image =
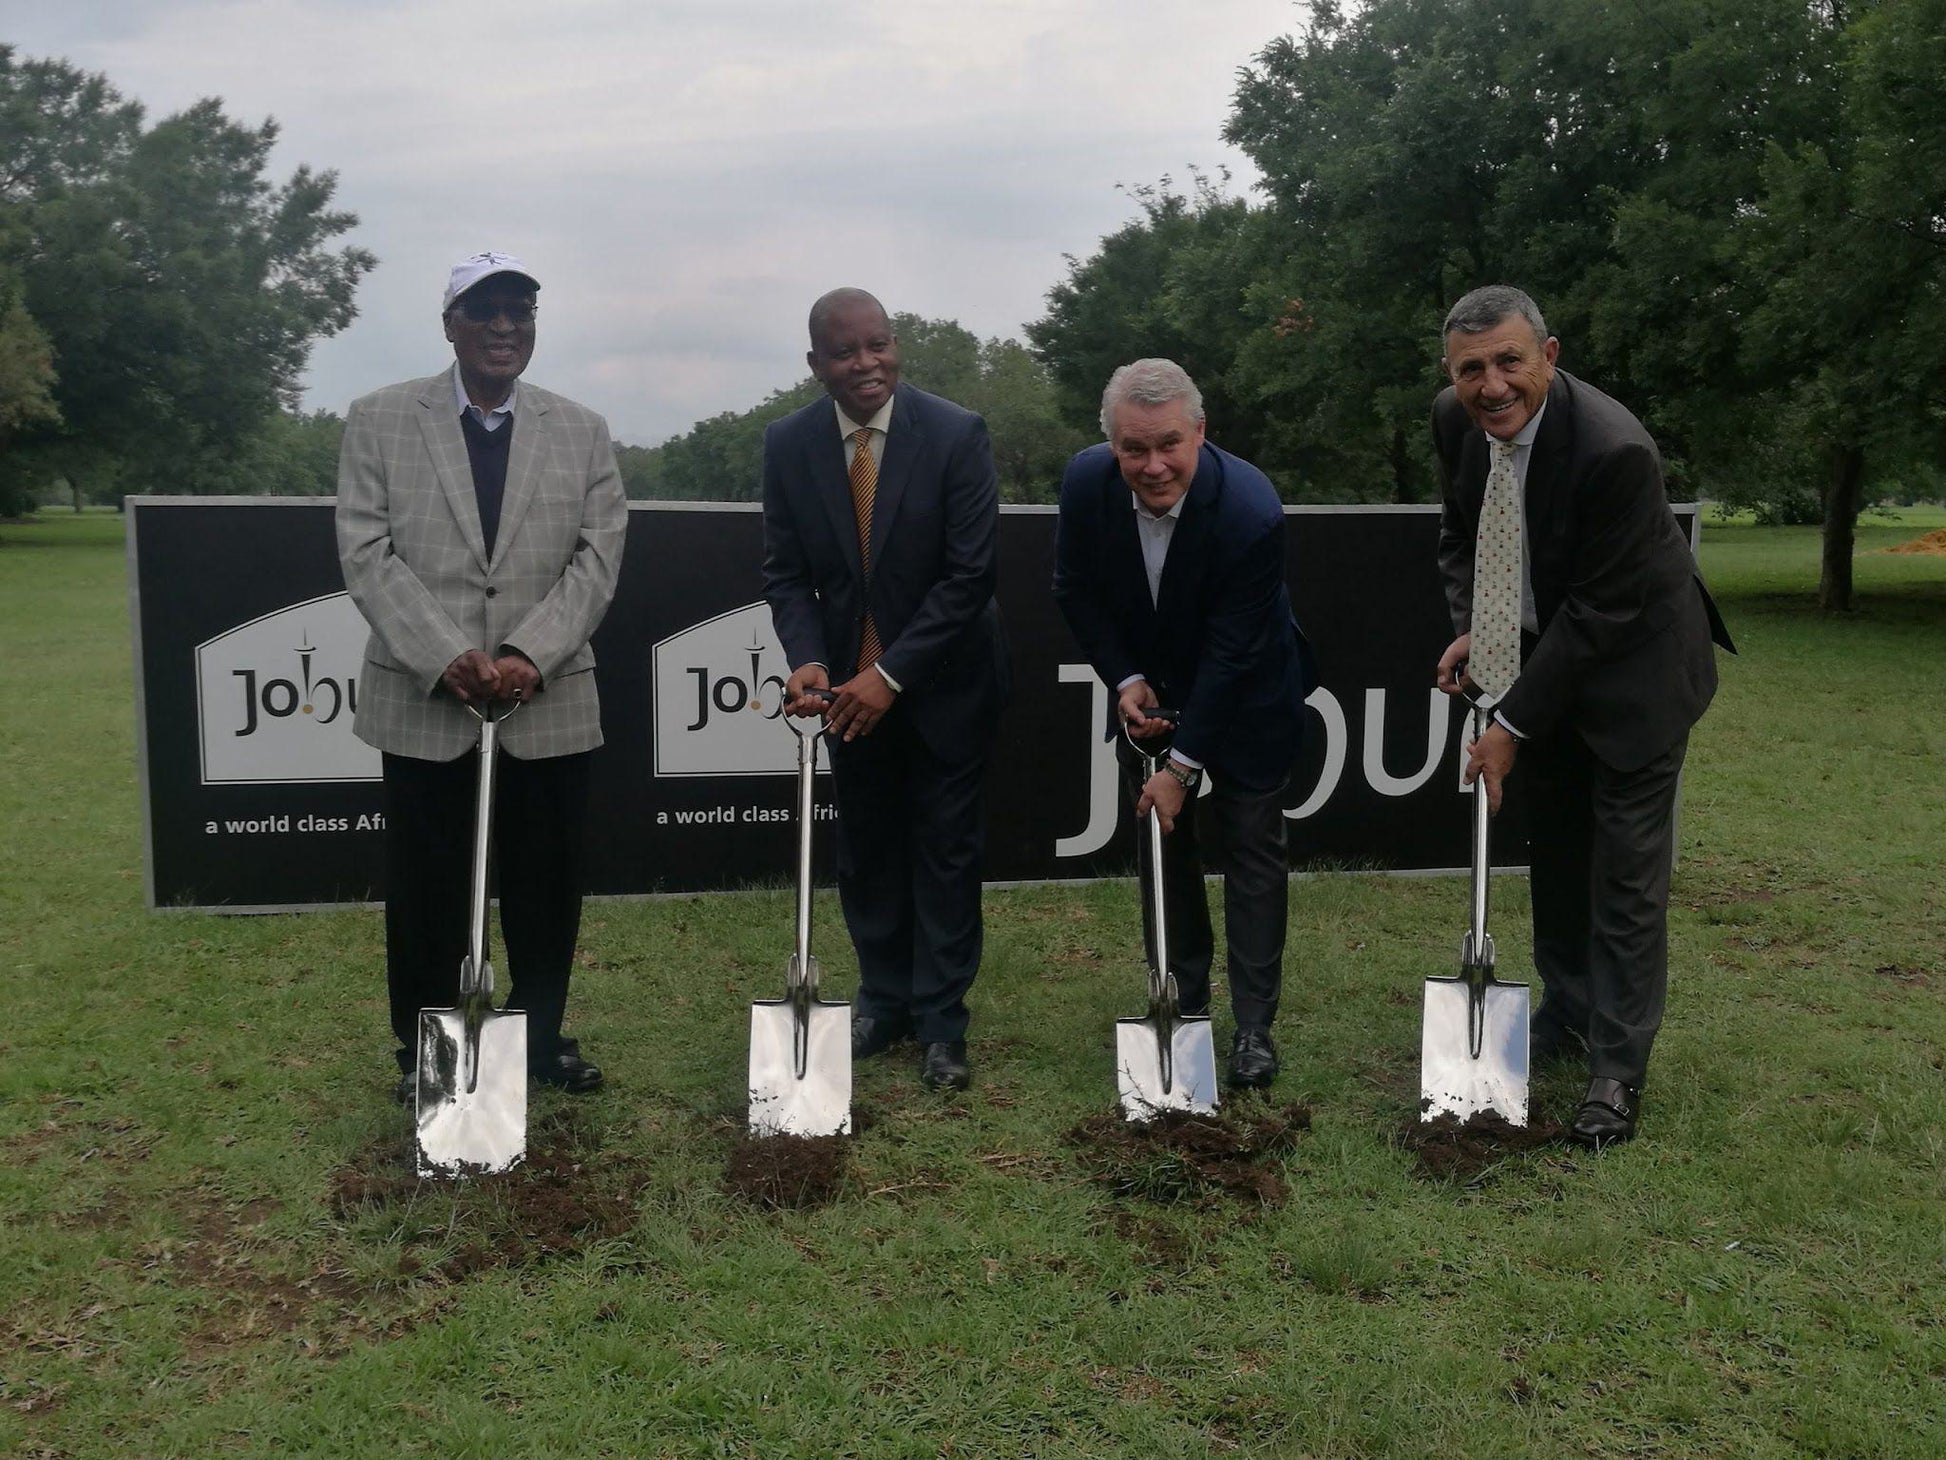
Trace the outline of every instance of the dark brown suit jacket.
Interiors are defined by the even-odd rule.
[[[1718,680],[1711,641],[1735,650],[1667,501],[1658,449],[1644,427],[1618,401],[1557,369],[1529,462],[1525,490],[1528,559],[1540,632],[1523,638],[1522,674],[1498,708],[1521,734],[1538,738],[1571,729],[1602,761],[1624,771],[1639,768],[1677,743],[1707,708]],[[1439,556],[1456,633],[1469,627],[1475,536],[1489,462],[1487,442],[1448,387],[1435,400],[1431,419],[1444,499]]]

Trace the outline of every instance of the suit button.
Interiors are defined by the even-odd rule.
[[[497,587],[492,586],[488,586],[485,591],[487,597],[491,598],[497,595]]]

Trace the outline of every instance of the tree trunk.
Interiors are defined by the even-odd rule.
[[[1829,611],[1848,611],[1852,608],[1855,528],[1861,505],[1863,450],[1853,442],[1834,448],[1831,475],[1825,491],[1821,571],[1818,599],[1820,608]]]

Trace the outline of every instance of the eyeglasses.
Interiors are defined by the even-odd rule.
[[[467,320],[476,324],[486,324],[503,315],[514,325],[530,324],[536,316],[537,305],[529,300],[511,300],[503,297],[487,296],[478,297],[468,294],[455,301],[453,308],[462,313]]]

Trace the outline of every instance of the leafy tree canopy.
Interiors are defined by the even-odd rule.
[[[149,127],[141,106],[120,96],[106,79],[57,60],[24,60],[0,45],[0,299],[12,298],[0,317],[0,510],[17,509],[55,478],[139,492],[233,490],[253,479],[239,468],[283,406],[294,407],[311,343],[351,322],[355,285],[376,261],[362,248],[328,246],[357,219],[331,207],[336,175],[301,166],[281,185],[264,177],[277,124],[240,125],[209,98]]]

